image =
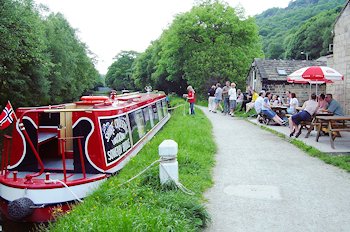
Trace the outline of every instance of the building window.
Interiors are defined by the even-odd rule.
[[[285,69],[279,68],[277,68],[278,75],[281,76],[287,76],[287,71],[286,73]]]

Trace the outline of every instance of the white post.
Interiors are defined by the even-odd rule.
[[[178,145],[175,141],[171,140],[164,140],[159,146],[159,155],[161,159],[159,167],[159,175],[161,184],[172,181],[177,182],[178,182],[178,163],[176,158],[177,156],[178,149]]]

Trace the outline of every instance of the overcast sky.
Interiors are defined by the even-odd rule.
[[[49,7],[50,11],[55,12],[61,12],[69,22],[72,27],[78,30],[78,35],[81,41],[85,43],[93,53],[97,55],[98,63],[96,67],[101,74],[106,74],[108,68],[112,63],[115,56],[123,50],[127,51],[131,50],[142,52],[150,45],[151,41],[156,40],[172,21],[176,14],[189,11],[193,5],[194,0],[35,0],[36,3],[41,3]],[[253,16],[260,13],[269,8],[276,7],[286,7],[291,0],[227,0],[231,7],[236,7],[239,3],[245,10],[247,15]]]

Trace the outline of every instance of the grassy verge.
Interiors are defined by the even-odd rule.
[[[171,119],[164,127],[127,165],[119,174],[109,179],[96,191],[68,214],[58,218],[57,222],[51,225],[47,230],[54,231],[181,231],[198,231],[208,223],[209,217],[203,205],[203,192],[212,185],[211,170],[214,164],[214,156],[216,149],[212,136],[212,128],[210,123],[200,110],[196,110],[196,116],[183,115],[183,107],[173,110]],[[120,187],[118,186],[137,174],[158,158],[158,146],[164,139],[174,139],[178,144],[179,180],[184,186],[193,191],[196,195],[187,195],[172,185],[162,186],[159,182],[159,169],[158,164],[148,170],[138,178]],[[173,99],[171,104],[184,103],[181,99]]]
[[[297,147],[302,150],[310,156],[318,158],[328,164],[339,167],[340,168],[349,172],[350,172],[350,156],[345,154],[334,155],[330,155],[326,153],[322,152],[315,148],[306,144],[303,142],[295,138],[291,139],[283,134],[283,133],[278,132],[265,126],[259,126],[262,128],[289,142]]]

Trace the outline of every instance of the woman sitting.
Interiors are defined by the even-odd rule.
[[[292,114],[292,115],[296,113],[296,107],[300,106],[299,105],[298,99],[296,98],[296,94],[294,93],[289,94],[291,95],[291,98],[289,104],[288,103],[287,113]]]
[[[316,101],[316,95],[314,92],[311,96],[311,99],[305,102],[302,108],[303,110],[298,113],[294,115],[289,118],[290,136],[291,137],[296,133],[295,137],[298,138],[301,133],[301,127],[300,125],[301,121],[311,121],[312,117],[312,115],[316,112],[318,108],[318,104]]]
[[[266,92],[266,93],[263,104],[262,105],[261,112],[268,117],[268,118],[273,120],[280,125],[285,125],[286,123],[287,122],[283,120],[272,110],[271,109],[270,102],[272,94],[270,92]]]
[[[326,110],[328,106],[328,104],[326,100],[325,99],[325,94],[321,93],[323,94],[320,94],[318,101],[318,104],[319,110]]]

